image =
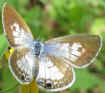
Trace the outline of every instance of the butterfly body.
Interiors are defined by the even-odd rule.
[[[18,13],[12,7],[7,4],[4,4],[2,14],[2,21],[5,33],[8,41],[11,47],[13,47],[15,50],[9,59],[9,67],[11,72],[17,81],[21,84],[27,84],[31,83],[33,79],[35,79],[39,87],[39,88],[43,89],[47,91],[53,91],[51,92],[57,91],[61,91],[66,89],[72,86],[75,81],[75,75],[74,68],[84,68],[90,65],[93,61],[93,60],[98,54],[101,48],[102,44],[101,37],[97,35],[89,35],[85,34],[75,35],[69,36],[71,35],[56,38],[46,41],[43,43],[39,40],[35,40],[30,30],[27,25]]]
[[[32,50],[34,55],[36,56],[40,56],[44,51],[43,46],[44,48],[44,44],[39,40],[35,40],[32,45]]]

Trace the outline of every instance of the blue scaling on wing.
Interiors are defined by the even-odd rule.
[[[70,48],[68,43],[62,43],[64,44],[58,43],[54,43],[52,44],[45,44],[44,47],[44,51],[52,55],[59,57],[68,57],[70,52]]]

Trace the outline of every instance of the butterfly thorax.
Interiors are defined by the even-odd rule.
[[[36,40],[35,42],[34,40],[33,47],[33,51],[35,56],[38,56],[42,53],[43,49],[43,45],[40,40]]]

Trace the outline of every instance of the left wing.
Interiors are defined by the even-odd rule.
[[[55,56],[61,58],[61,59],[66,61],[67,63],[72,65],[74,67],[78,68],[82,68],[86,67],[93,62],[94,57],[96,56],[101,48],[102,44],[101,39],[98,35],[88,35],[82,34],[84,35],[80,34],[82,35],[66,36],[57,38],[47,41],[45,45],[44,49],[47,53]]]

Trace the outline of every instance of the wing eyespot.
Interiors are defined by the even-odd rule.
[[[47,81],[45,84],[45,88],[49,88],[48,89],[52,88],[52,82],[51,81]]]
[[[25,78],[23,74],[21,77],[22,80],[25,80]]]

